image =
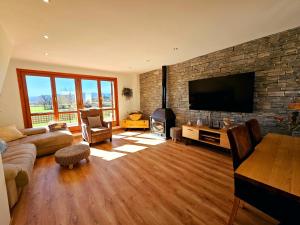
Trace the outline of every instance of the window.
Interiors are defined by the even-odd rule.
[[[101,108],[103,111],[104,121],[112,121],[114,126],[118,125],[119,121],[118,115],[117,88],[117,78],[88,76],[37,71],[33,71],[17,69],[21,100],[25,127],[36,127],[45,126],[51,121],[63,121],[67,122],[68,126],[74,130],[79,129],[80,122],[79,115],[79,109],[97,107]]]
[[[100,81],[101,85],[101,94],[102,104],[103,114],[104,120],[113,121],[115,120],[115,115],[114,104],[115,106],[113,95],[114,90],[113,87],[113,82],[111,81]]]
[[[75,79],[65,78],[55,78],[55,83],[56,95],[58,110],[58,120],[67,122],[68,126],[78,126],[78,116],[77,103],[76,96]]]
[[[99,96],[98,85],[98,81],[96,80],[81,80],[82,91],[83,107],[85,108],[100,107],[99,102]]]
[[[32,76],[28,75],[27,77],[26,75],[26,80],[28,96],[29,105],[31,121],[32,121],[32,126],[35,127],[44,126],[48,124],[48,122],[54,119],[54,115],[53,98],[51,86],[51,81],[49,77],[40,77]]]

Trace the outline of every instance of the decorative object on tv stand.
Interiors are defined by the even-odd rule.
[[[128,100],[132,98],[133,94],[133,90],[130,88],[128,88],[124,87],[122,91],[122,95],[125,96],[126,99]]]
[[[227,117],[223,118],[224,129],[225,128],[227,129],[231,127],[234,121],[234,120],[228,117]]]
[[[211,120],[210,126],[208,126],[212,129],[220,129],[221,127],[220,122],[217,120]]]
[[[203,124],[201,119],[198,119],[197,122],[197,126],[202,126]]]

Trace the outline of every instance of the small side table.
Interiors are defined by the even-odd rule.
[[[177,142],[179,139],[179,142],[182,138],[182,128],[177,127],[173,127],[171,128],[170,129],[170,135],[172,139],[172,141]]]

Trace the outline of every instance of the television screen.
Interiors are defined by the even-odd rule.
[[[230,112],[253,112],[253,99],[255,72],[246,73],[214,78],[204,79],[189,81],[189,108],[193,110],[225,111]]]

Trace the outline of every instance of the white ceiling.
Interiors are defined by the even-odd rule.
[[[82,67],[112,72],[129,73],[136,73],[143,72],[158,68],[165,64],[172,64],[274,33],[296,27],[300,25],[300,0],[147,0],[52,0],[49,5],[40,0],[0,0],[0,23],[15,44],[13,58],[56,64]],[[44,33],[50,36],[48,40],[43,38]],[[45,51],[50,55],[45,57]],[[179,48],[175,52],[174,48]]]

